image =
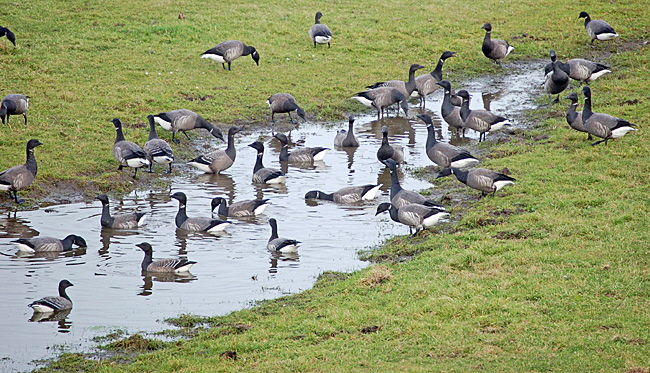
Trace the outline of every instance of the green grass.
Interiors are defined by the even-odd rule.
[[[191,339],[136,357],[129,364],[117,364],[123,357],[97,362],[76,354],[65,355],[48,370],[133,371],[363,371],[470,371],[616,371],[647,372],[650,366],[648,315],[650,289],[648,200],[650,96],[648,92],[650,57],[643,41],[649,37],[647,2],[606,3],[593,1],[560,4],[546,0],[531,2],[443,1],[438,3],[338,1],[320,10],[302,0],[283,7],[274,2],[51,2],[39,0],[2,7],[2,20],[17,34],[18,49],[0,39],[0,65],[5,78],[1,93],[24,93],[31,96],[30,125],[25,128],[15,116],[10,126],[0,126],[1,168],[23,162],[25,140],[36,137],[46,144],[36,150],[40,174],[31,193],[48,193],[46,186],[67,181],[101,189],[118,180],[121,189],[131,188],[129,172],[119,176],[110,150],[114,133],[110,118],[121,117],[127,138],[142,143],[146,138],[145,115],[178,108],[190,108],[224,128],[234,122],[265,126],[271,116],[264,101],[273,93],[290,91],[313,119],[342,120],[344,114],[362,109],[348,98],[369,83],[390,78],[405,78],[409,63],[418,62],[432,69],[442,50],[453,50],[459,54],[445,65],[445,75],[455,83],[479,74],[508,74],[480,55],[483,22],[492,22],[494,37],[511,40],[516,52],[504,61],[547,58],[549,49],[556,49],[561,60],[577,57],[604,59],[614,72],[592,84],[595,110],[623,117],[639,125],[640,130],[606,146],[590,147],[582,135],[567,128],[563,104],[529,114],[533,128],[505,143],[481,145],[489,154],[482,166],[495,169],[508,168],[519,182],[490,197],[450,206],[453,216],[462,216],[457,225],[440,227],[440,234],[395,238],[371,258],[386,260],[379,270],[373,267],[350,275],[325,274],[313,290],[222,317],[182,316],[178,324],[212,326]],[[239,39],[258,48],[262,62],[258,68],[248,56],[235,61],[230,72],[198,55],[225,39]],[[609,21],[623,37],[592,48],[577,15],[582,10]],[[317,9],[334,33],[333,48],[313,48],[306,35]],[[436,182],[450,193],[472,193],[451,177]],[[225,351],[237,351],[238,360],[223,357]]]

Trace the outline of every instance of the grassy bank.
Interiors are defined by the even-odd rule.
[[[564,104],[530,114],[535,129],[492,148],[483,166],[496,169],[508,167],[519,183],[491,197],[472,203],[459,224],[440,228],[444,234],[394,239],[375,257],[385,262],[351,275],[325,274],[313,290],[222,317],[183,316],[176,321],[182,326],[209,327],[190,340],[177,342],[152,353],[101,362],[67,354],[48,370],[141,371],[287,370],[308,371],[476,370],[647,371],[649,351],[648,182],[650,164],[646,123],[650,122],[648,83],[647,21],[650,12],[643,1],[631,1],[624,5],[594,2],[561,5],[545,0],[534,2],[502,2],[497,9],[491,2],[462,1],[420,5],[402,1],[384,3],[336,2],[321,10],[304,1],[293,2],[290,9],[263,0],[254,4],[191,2],[62,2],[34,1],[1,9],[4,24],[16,32],[18,49],[0,39],[0,62],[5,78],[2,94],[22,92],[32,97],[27,128],[14,116],[11,126],[0,126],[1,169],[23,161],[25,140],[36,137],[46,144],[38,149],[39,178],[33,190],[52,192],[44,186],[67,182],[104,189],[116,180],[122,188],[131,188],[129,173],[117,174],[110,150],[114,133],[110,118],[121,117],[128,140],[146,141],[145,115],[182,107],[192,109],[224,128],[231,124],[265,125],[271,117],[264,100],[276,92],[292,92],[312,118],[341,120],[344,114],[361,108],[348,98],[369,83],[390,78],[405,78],[409,63],[418,62],[432,69],[442,50],[459,52],[444,68],[454,84],[469,76],[489,73],[508,74],[508,60],[546,57],[553,47],[562,59],[584,57],[607,62],[614,72],[592,84],[595,110],[627,118],[639,125],[640,131],[604,146],[592,147],[564,122]],[[256,46],[262,58],[259,68],[247,57],[236,60],[230,73],[197,55],[221,41],[232,37]],[[516,49],[499,70],[480,54],[481,24],[492,21],[495,37],[509,39]],[[622,38],[592,48],[577,16],[583,9],[615,26]],[[305,35],[317,9],[335,34],[332,48],[313,48]],[[443,187],[459,186],[451,177],[438,183]],[[138,183],[148,183],[157,175],[143,175]],[[141,350],[160,348],[136,341]],[[237,360],[221,354],[236,350]],[[462,209],[451,201],[452,214]]]

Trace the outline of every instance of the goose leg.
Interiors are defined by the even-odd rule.
[[[17,204],[22,204],[20,203],[24,202],[24,199],[20,198],[20,200],[17,195],[17,191],[10,191],[13,192],[13,196],[15,201]]]
[[[121,164],[118,168],[118,171],[122,171],[122,170],[124,166],[122,165]]]
[[[288,112],[289,120],[292,124],[296,124],[296,123],[293,119],[291,115],[291,112]]]
[[[172,165],[173,164],[169,163],[169,168],[167,172],[169,174],[173,173],[172,172]]]
[[[182,133],[185,135],[188,140],[191,140],[188,134],[184,131]]]
[[[224,69],[226,69],[225,63],[222,63],[223,70]]]
[[[24,122],[26,126],[27,124],[27,117],[26,113],[21,114],[24,116]]]
[[[135,172],[134,173],[133,178],[136,179],[137,173],[138,168],[134,168]]]
[[[177,144],[181,143],[180,142],[180,140],[176,139],[175,138],[175,133],[177,132],[173,132],[172,135],[172,141]]]

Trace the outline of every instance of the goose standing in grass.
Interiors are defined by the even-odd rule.
[[[435,207],[444,210],[445,208],[440,204],[432,200],[430,200],[418,193],[413,191],[403,189],[400,184],[397,172],[397,165],[391,158],[382,162],[388,167],[389,167],[391,179],[390,196],[390,201],[397,209],[408,204],[419,204],[431,207]]]
[[[587,84],[606,74],[611,73],[608,66],[583,59],[572,59],[564,63],[558,60],[558,65],[564,72],[568,74],[570,78],[581,82],[582,83]]]
[[[435,129],[433,125],[431,117],[427,114],[421,114],[417,116],[427,125],[428,136],[425,147],[428,158],[438,167],[444,168],[453,167],[461,168],[466,167],[470,167],[480,162],[467,151],[445,142],[440,142],[436,140],[434,131]]]
[[[226,62],[228,66],[226,70],[231,70],[231,62],[240,57],[250,55],[257,65],[259,66],[259,62],[260,58],[259,54],[254,47],[249,46],[238,40],[227,40],[201,54],[201,58],[206,58],[211,59],[219,63],[221,63],[223,68],[226,69]]]
[[[73,309],[72,308],[72,301],[65,291],[69,287],[74,286],[72,283],[64,279],[59,282],[58,289],[59,296],[50,296],[42,298],[31,303],[28,306],[32,308],[35,313],[47,313]]]
[[[38,139],[30,139],[26,145],[26,162],[23,164],[15,166],[0,172],[0,191],[8,191],[18,205],[23,202],[23,198],[19,199],[16,192],[27,188],[34,180],[37,173],[37,162],[34,153],[34,148],[42,144]]]
[[[217,211],[218,215],[226,217],[245,217],[261,215],[268,206],[269,199],[260,199],[239,201],[228,206],[226,199],[222,197],[214,197],[211,202],[212,213],[214,217],[215,209],[219,209]]]
[[[392,80],[380,82],[375,83],[365,87],[369,89],[374,89],[382,87],[388,87],[397,89],[407,100],[414,91],[416,87],[415,72],[420,69],[424,68],[424,66],[417,64],[411,64],[409,68],[408,81],[396,80]],[[405,115],[407,115],[407,111],[405,109]],[[399,106],[398,109],[399,112]]]
[[[24,122],[27,126],[27,112],[29,105],[29,98],[22,94],[9,94],[4,97],[0,103],[0,118],[5,125],[5,118],[8,125],[9,123],[9,119],[11,115],[16,115],[21,114],[24,118]]]
[[[437,224],[443,219],[449,218],[450,214],[444,210],[434,207],[425,206],[420,204],[408,204],[398,208],[390,203],[381,203],[377,208],[376,215],[389,210],[389,215],[393,221],[409,226],[409,230],[413,238],[421,231]],[[415,229],[415,233],[411,232],[414,227]]]
[[[457,180],[467,185],[469,187],[481,191],[483,197],[490,193],[495,194],[498,190],[507,185],[514,185],[515,179],[502,173],[498,173],[491,170],[480,168],[475,168],[467,170],[461,170],[457,168],[444,168],[436,178],[444,177],[453,174],[456,176]]]
[[[596,39],[598,40],[605,41],[619,36],[616,32],[613,27],[606,22],[602,20],[592,20],[587,12],[582,11],[578,18],[585,18],[584,25],[587,33],[591,39],[591,45]]]
[[[6,36],[7,39],[15,46],[16,46],[16,42],[15,44],[16,39],[15,35],[12,31],[5,27],[1,26],[0,27],[0,37]]]
[[[222,232],[233,222],[216,219],[204,217],[187,217],[186,210],[187,198],[184,192],[176,192],[170,196],[170,197],[179,201],[179,209],[175,218],[175,223],[177,228],[185,230],[189,232],[204,232],[212,234]]]
[[[264,167],[262,162],[264,151],[264,147],[263,143],[259,141],[256,141],[248,145],[253,148],[257,151],[257,155],[256,162],[254,167],[253,172],[252,182],[256,184],[282,184],[286,182],[286,175],[282,171],[272,168],[268,168]]]
[[[72,234],[67,236],[62,240],[53,237],[41,236],[30,238],[23,238],[13,241],[12,244],[20,251],[29,253],[44,252],[62,252],[71,250],[73,244],[82,247],[87,247],[86,241],[82,237]]]
[[[388,137],[388,127],[383,125],[382,130],[382,142],[380,147],[377,152],[377,157],[380,162],[383,162],[388,159],[392,159],[396,164],[400,164],[404,162],[404,150],[403,146],[395,144],[389,144]]]
[[[456,52],[445,51],[441,56],[434,70],[427,74],[421,75],[415,78],[415,89],[410,96],[419,98],[419,105],[423,110],[426,106],[426,97],[436,91],[439,87],[438,82],[443,80],[442,73],[443,65],[447,58],[456,57]]]
[[[622,137],[629,132],[636,131],[635,125],[623,119],[606,114],[593,112],[591,106],[591,89],[586,86],[583,89],[583,93],[585,97],[584,107],[582,113],[583,124],[588,133],[594,136],[602,138],[603,139],[590,144],[595,145],[605,142],[607,146],[608,140]]]
[[[501,66],[501,60],[511,53],[514,49],[514,47],[510,46],[508,42],[504,40],[491,38],[492,26],[490,23],[486,23],[480,28],[485,30],[486,32],[483,42],[482,47],[483,54],[488,58],[494,61],[497,65]]]
[[[297,252],[299,241],[278,236],[277,222],[275,218],[270,218],[268,221],[271,228],[271,235],[268,241],[267,245],[267,249],[273,252],[288,253],[293,253]]]
[[[172,141],[176,143],[181,142],[174,137],[177,132],[182,132],[188,140],[190,139],[186,132],[187,131],[202,128],[207,130],[211,135],[220,140],[225,141],[222,132],[217,128],[216,128],[209,122],[193,111],[185,109],[179,109],[166,112],[164,112],[154,115],[154,120],[164,129],[172,132]]]
[[[233,165],[236,158],[236,151],[234,143],[234,135],[240,132],[242,130],[237,127],[231,127],[228,132],[227,139],[227,148],[224,150],[220,149],[198,157],[188,162],[188,164],[206,173],[213,173],[217,174],[229,168]]]
[[[287,113],[289,117],[290,122],[295,124],[296,123],[291,116],[291,112],[295,111],[299,117],[306,121],[305,112],[302,108],[299,107],[296,101],[295,97],[288,93],[277,93],[270,96],[267,102],[272,112],[272,122],[275,122],[274,117],[274,113]]]
[[[465,127],[472,129],[480,133],[479,138],[479,143],[486,138],[486,133],[498,130],[507,125],[511,125],[510,120],[486,110],[470,110],[470,94],[465,90],[461,90],[456,94],[464,100],[461,106],[460,113]]]
[[[577,112],[578,100],[578,96],[576,92],[572,92],[565,98],[571,100],[571,104],[566,114],[566,120],[570,127],[577,131],[589,133],[584,126],[582,119],[582,112]],[[588,133],[588,140],[591,141],[592,139],[592,135]]]
[[[134,143],[130,141],[126,141],[123,134],[121,121],[115,117],[112,121],[115,127],[116,133],[116,138],[113,145],[113,153],[114,157],[120,164],[117,171],[121,171],[125,166],[128,167],[134,168],[135,171],[133,177],[136,178],[138,168],[150,165],[150,163],[144,150]]]
[[[145,255],[141,265],[142,271],[160,273],[178,273],[187,272],[198,262],[181,259],[166,258],[153,260],[152,256],[153,254],[153,248],[149,243],[145,242],[135,245],[143,251]]]
[[[455,129],[458,135],[461,131],[464,136],[466,127],[462,118],[460,114],[460,105],[454,105],[452,102],[452,91],[451,84],[448,80],[443,80],[436,83],[436,84],[444,88],[444,93],[443,100],[441,106],[441,114],[444,120],[448,125],[450,127]],[[462,98],[461,100],[461,106],[462,104]]]
[[[357,203],[357,202],[373,200],[375,197],[382,184],[372,185],[374,184],[367,184],[369,185],[345,187],[338,190],[332,193],[326,193],[318,190],[310,191],[305,194],[305,199],[318,199],[332,201],[336,203],[343,204]]]
[[[568,86],[570,81],[569,76],[565,71],[560,68],[559,63],[555,50],[550,50],[550,54],[551,62],[550,70],[548,70],[548,65],[545,69],[545,78],[544,87],[546,92],[552,99],[552,95],[558,94],[553,103],[559,103],[559,94],[565,90]]]
[[[111,216],[110,213],[109,201],[106,194],[101,194],[94,198],[98,200],[102,203],[102,213],[100,221],[102,227],[118,229],[133,229],[143,225],[146,217],[146,213],[135,212],[133,213],[122,213]]]
[[[406,115],[408,115],[408,106],[407,97],[397,89],[392,87],[381,87],[357,93],[352,98],[369,107],[374,107],[377,111],[377,119],[380,120],[384,115],[384,109],[394,104],[398,103]]]
[[[172,173],[172,163],[174,159],[173,151],[170,146],[166,141],[159,138],[157,134],[153,115],[148,115],[147,117],[149,121],[150,131],[148,139],[143,148],[147,156],[150,163],[149,168],[149,172],[152,172],[153,163],[170,166],[167,173]]]
[[[315,48],[317,44],[327,44],[330,48],[330,42],[332,37],[332,33],[330,29],[325,24],[321,24],[320,20],[323,15],[321,12],[317,12],[315,16],[315,23],[310,27],[309,34],[310,38],[314,45]]]
[[[359,147],[359,143],[353,132],[353,125],[356,118],[351,114],[348,118],[348,130],[342,129],[338,131],[335,137],[334,142],[334,147]]]
[[[325,156],[330,150],[329,148],[319,147],[307,147],[295,149],[289,152],[288,147],[288,139],[286,135],[279,133],[277,133],[273,136],[280,141],[282,145],[281,151],[279,157],[280,162],[298,163],[307,164],[312,164],[316,161],[322,161]]]

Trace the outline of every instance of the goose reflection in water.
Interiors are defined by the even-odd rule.
[[[297,268],[299,265],[299,253],[296,252],[292,253],[288,253],[272,252],[270,255],[270,266],[269,273],[273,274],[277,273],[279,268],[286,267],[290,267]],[[285,262],[288,264],[281,264]]]
[[[138,295],[143,296],[149,296],[153,294],[153,282],[165,282],[184,283],[188,283],[198,279],[197,277],[189,272],[177,273],[160,273],[152,275],[151,273],[144,271],[142,272],[143,280],[143,284],[140,288]]]
[[[72,322],[66,319],[72,310],[70,309],[56,312],[47,313],[37,312],[34,313],[29,320],[29,322],[39,322],[37,323],[46,322],[58,322],[58,333],[69,333],[72,323]]]

